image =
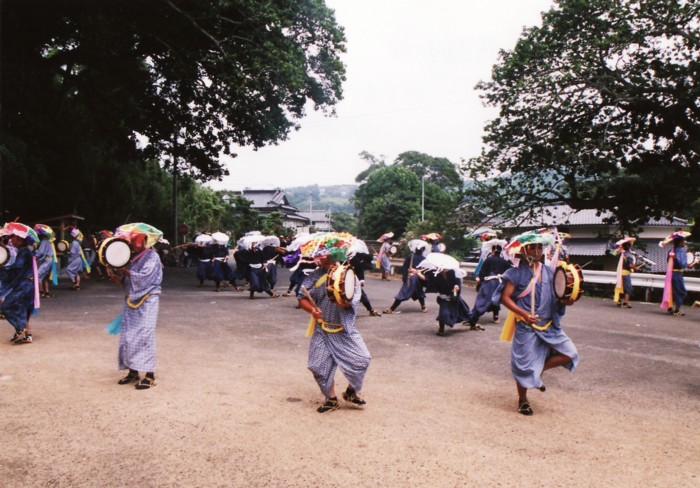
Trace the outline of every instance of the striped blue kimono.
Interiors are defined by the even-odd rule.
[[[558,302],[554,292],[552,269],[542,265],[542,279],[536,284],[535,310],[540,319],[537,325],[543,325],[552,320],[552,325],[544,331],[539,331],[521,321],[517,321],[513,340],[511,356],[511,366],[513,375],[518,384],[525,388],[540,388],[543,384],[541,376],[546,359],[556,351],[573,359],[563,367],[570,371],[574,370],[579,360],[578,352],[574,344],[561,329],[561,319],[565,312],[566,307]],[[523,259],[518,267],[508,269],[502,276],[503,283],[499,288],[498,294],[509,281],[515,286],[512,298],[523,310],[531,310],[531,297],[530,292],[519,298],[517,297],[527,288],[533,276],[533,272]]]
[[[125,277],[123,283],[127,298],[123,311],[118,356],[119,369],[131,369],[137,371],[154,372],[156,368],[156,325],[158,313],[162,278],[162,264],[157,253],[154,249],[150,248],[133,258],[128,267],[131,274]],[[140,301],[146,294],[150,294],[141,304]]]
[[[353,389],[359,393],[362,389],[364,378],[369,366],[371,356],[362,337],[355,325],[355,317],[361,294],[361,286],[356,277],[355,288],[351,306],[347,308],[339,307],[329,300],[326,290],[325,279],[320,286],[314,287],[320,278],[327,273],[324,269],[319,267],[307,276],[303,285],[309,292],[316,304],[323,311],[323,320],[329,323],[329,328],[335,328],[339,325],[343,325],[343,331],[332,333],[324,331],[319,323],[316,323],[310,342],[308,357],[308,368],[312,373],[323,394],[328,398],[337,368],[339,368]],[[305,295],[300,293],[297,298],[301,298]]]

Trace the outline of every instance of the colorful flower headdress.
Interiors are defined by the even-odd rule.
[[[513,256],[521,252],[523,246],[531,244],[541,244],[544,246],[552,246],[555,242],[555,237],[551,230],[552,229],[539,229],[537,230],[528,231],[517,236],[512,239],[505,248],[509,255]]]
[[[309,240],[301,245],[300,249],[302,256],[314,258],[327,257],[330,262],[342,262],[348,260],[348,251],[355,238],[350,233],[324,232],[314,236]]]
[[[663,247],[674,241],[674,240],[678,238],[682,238],[685,239],[691,235],[691,233],[686,231],[676,231],[667,236],[665,239],[659,242],[659,247]]]

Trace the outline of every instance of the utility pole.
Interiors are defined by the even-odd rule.
[[[424,174],[422,174],[421,177],[421,222],[425,221],[424,220],[424,205],[425,201],[424,184]]]

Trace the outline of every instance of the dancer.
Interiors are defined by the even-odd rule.
[[[613,254],[619,254],[620,258],[618,262],[616,284],[614,292],[614,300],[619,308],[633,308],[629,305],[630,297],[633,292],[631,273],[637,271],[643,267],[643,263],[637,266],[636,256],[632,252],[632,246],[636,238],[632,237],[626,237],[615,243],[613,250]],[[620,299],[623,294],[625,299]]]
[[[683,274],[683,270],[688,267],[687,252],[685,248],[686,243],[685,239],[691,235],[688,231],[679,231],[671,234],[664,240],[658,244],[663,247],[672,242],[674,246],[669,250],[667,265],[666,278],[661,308],[665,308],[668,314],[675,316],[684,316],[680,309],[687,294]]]
[[[413,272],[422,262],[425,258],[424,253],[428,252],[429,246],[428,242],[415,247],[415,251],[409,251],[402,266],[402,285],[391,306],[384,311],[385,314],[393,314],[401,303],[410,299],[419,302],[422,313],[427,313],[428,310],[425,304],[426,297],[423,284],[418,276]]]
[[[365,245],[361,252],[354,252],[351,248],[350,255],[349,264],[359,281],[361,290],[361,296],[360,301],[372,317],[381,317],[381,313],[374,309],[371,304],[365,289],[365,270],[371,269],[372,257]]]
[[[57,257],[53,242],[55,239],[54,231],[48,225],[40,224],[35,224],[34,229],[39,237],[40,242],[35,254],[38,268],[38,273],[40,296],[42,298],[55,297],[50,292],[49,281],[53,277],[53,285],[57,286]]]
[[[393,246],[392,239],[395,233],[389,232],[382,235],[377,241],[382,243],[377,258],[377,265],[381,270],[381,280],[388,281],[391,273],[391,264],[390,260],[392,247]]]
[[[35,272],[34,250],[35,232],[26,225],[16,222],[5,224],[2,230],[3,235],[9,235],[10,254],[15,256],[2,269],[2,285],[0,289],[0,311],[4,317],[14,328],[14,334],[10,341],[15,344],[33,343],[33,338],[29,322],[33,309],[39,306],[38,299],[38,277]]]
[[[144,390],[156,386],[155,378],[156,360],[156,329],[163,272],[161,261],[153,246],[162,235],[160,231],[146,224],[127,224],[117,229],[115,236],[128,240],[132,253],[132,257],[128,265],[122,268],[108,270],[111,280],[122,285],[126,294],[126,299],[121,317],[118,357],[119,369],[128,369],[128,374],[117,382],[121,385],[136,383],[135,389]],[[138,371],[145,372],[145,376],[141,379]]]
[[[472,330],[483,329],[478,323],[479,318],[484,314],[490,311],[493,313],[493,321],[498,324],[499,320],[500,306],[493,303],[492,297],[501,282],[501,277],[506,271],[512,267],[511,262],[505,259],[501,256],[502,246],[506,244],[506,240],[490,240],[493,244],[490,255],[485,259],[480,271],[477,287],[477,296],[469,318],[469,325]]]
[[[76,291],[80,291],[81,278],[81,274],[86,268],[87,262],[83,254],[81,242],[82,243],[83,236],[79,229],[71,226],[68,230],[69,239],[71,240],[68,252],[68,262],[66,266],[65,271],[72,283],[71,290]]]
[[[418,268],[410,272],[417,277],[425,284],[426,292],[431,293],[437,293],[436,301],[439,307],[437,319],[438,323],[438,329],[437,336],[445,336],[445,326],[453,327],[457,323],[468,322],[470,315],[470,311],[469,307],[461,297],[461,285],[464,275],[461,270],[449,269],[429,269],[424,266],[428,263],[424,260]]]
[[[499,287],[502,302],[510,311],[501,335],[501,341],[512,341],[511,367],[516,383],[518,395],[518,412],[527,416],[534,415],[527,396],[527,390],[533,388],[545,391],[541,373],[555,367],[562,366],[570,371],[574,370],[579,360],[577,348],[560,327],[567,305],[571,305],[573,301],[562,302],[556,298],[553,283],[553,269],[541,263],[544,251],[543,246],[554,244],[554,236],[548,232],[529,231],[515,238],[506,247],[506,251],[513,255],[520,253],[521,257],[518,266],[507,270],[502,277],[503,282]]]
[[[266,262],[265,255],[258,243],[254,243],[250,250],[243,252],[239,251],[241,260],[249,267],[250,275],[249,298],[254,299],[256,293],[266,293],[271,298],[277,298],[281,295],[272,291],[266,268]]]
[[[371,360],[371,356],[363,339],[355,325],[356,310],[362,292],[356,277],[354,293],[349,303],[340,305],[330,300],[326,287],[329,270],[334,263],[343,262],[347,259],[347,251],[353,238],[349,234],[329,233],[302,246],[302,254],[315,259],[319,267],[310,274],[304,282],[301,294],[298,295],[300,307],[313,316],[307,334],[311,336],[308,357],[308,366],[325,398],[325,402],[316,410],[320,413],[330,412],[340,407],[335,388],[335,372],[339,367],[349,384],[342,396],[344,400],[356,406],[362,406],[367,403],[360,395],[367,370]]]

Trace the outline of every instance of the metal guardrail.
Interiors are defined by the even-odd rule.
[[[665,275],[659,274],[637,273],[632,273],[632,284],[639,287],[664,289]],[[616,285],[616,272],[608,271],[596,271],[583,269],[584,282],[588,283]],[[700,292],[700,278],[690,277],[685,277],[685,284],[687,291],[694,292]],[[473,274],[478,263],[470,262],[461,262],[460,266],[465,272]],[[392,260],[392,266],[400,268],[404,260]]]

